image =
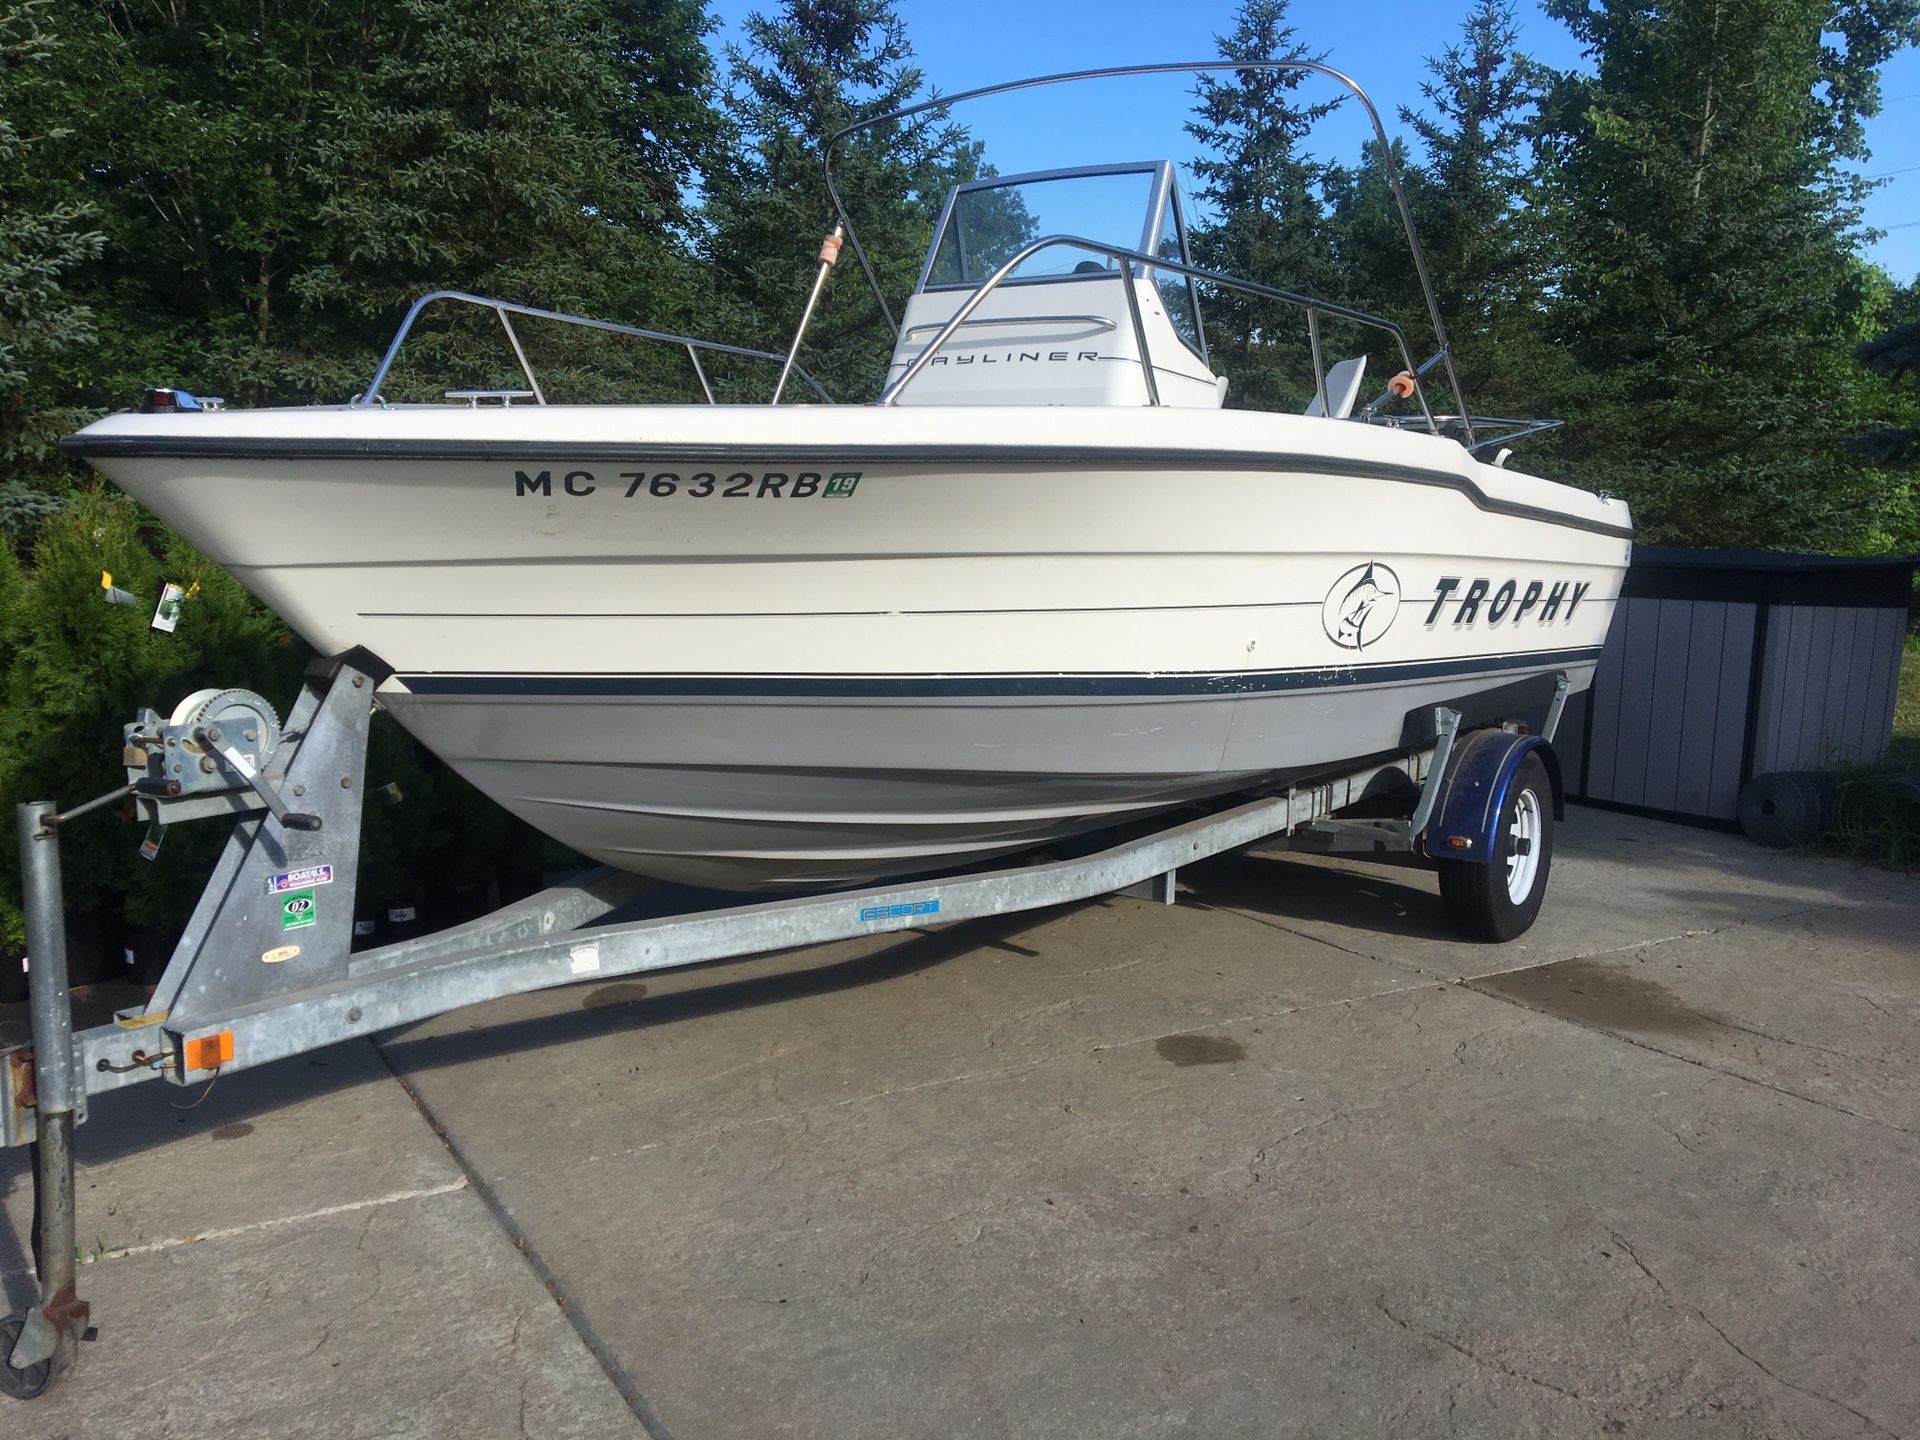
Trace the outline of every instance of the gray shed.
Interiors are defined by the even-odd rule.
[[[1888,744],[1912,593],[1915,557],[1840,558],[1779,553],[1637,546],[1592,689],[1570,701],[1557,740],[1570,797],[1669,817],[1732,823],[1739,788],[1755,775],[1779,770],[1824,769],[1877,759]]]

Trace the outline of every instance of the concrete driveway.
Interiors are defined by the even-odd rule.
[[[894,935],[750,963],[525,996],[187,1092],[150,1086],[101,1101],[80,1136],[82,1280],[102,1333],[62,1389],[0,1413],[8,1436],[494,1436],[819,1437],[1433,1435],[1891,1436],[1920,1432],[1920,882],[1836,861],[1774,855],[1727,836],[1579,810],[1566,822],[1543,921],[1522,943],[1488,949],[1446,939],[1431,877],[1419,871],[1251,854],[1196,867],[1176,909],[1121,898],[956,930]],[[28,1203],[23,1154],[2,1154],[0,1267],[18,1304]]]

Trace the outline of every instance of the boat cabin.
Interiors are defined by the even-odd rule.
[[[959,310],[1002,266],[1030,250],[937,349],[896,398],[900,405],[1140,405],[1148,403],[1143,343],[1162,405],[1217,409],[1228,383],[1212,373],[1193,280],[1185,274],[1120,260],[1107,250],[1161,257],[1190,266],[1185,219],[1171,162],[1153,161],[989,177],[956,186],[949,194],[894,349],[888,382],[898,381]],[[1051,237],[1093,241],[1094,249]]]

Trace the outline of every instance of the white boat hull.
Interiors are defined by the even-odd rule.
[[[1630,552],[1625,506],[1476,462],[1452,441],[1305,417],[1165,409],[539,408],[500,412],[426,408],[113,417],[76,437],[75,447],[231,571],[322,652],[369,651],[394,672],[380,694],[402,725],[506,807],[589,856],[645,873],[741,888],[839,883],[951,867],[1168,806],[1397,749],[1408,710],[1555,670],[1588,683]]]

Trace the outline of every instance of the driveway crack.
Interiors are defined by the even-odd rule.
[[[1898,1440],[1897,1435],[1865,1413],[1834,1396],[1806,1387],[1780,1375],[1730,1337],[1701,1307],[1676,1295],[1638,1255],[1632,1244],[1618,1232],[1609,1228],[1607,1232],[1619,1248],[1668,1302],[1678,1309],[1690,1312],[1738,1356],[1771,1380],[1785,1388],[1843,1411],[1869,1427],[1875,1434]]]
[[[1595,1406],[1600,1403],[1593,1398],[1526,1373],[1495,1357],[1484,1356],[1455,1338],[1412,1322],[1395,1313],[1388,1305],[1384,1295],[1377,1295],[1374,1302],[1376,1308],[1391,1321],[1405,1331],[1445,1346],[1480,1368],[1520,1381],[1585,1406]]]

